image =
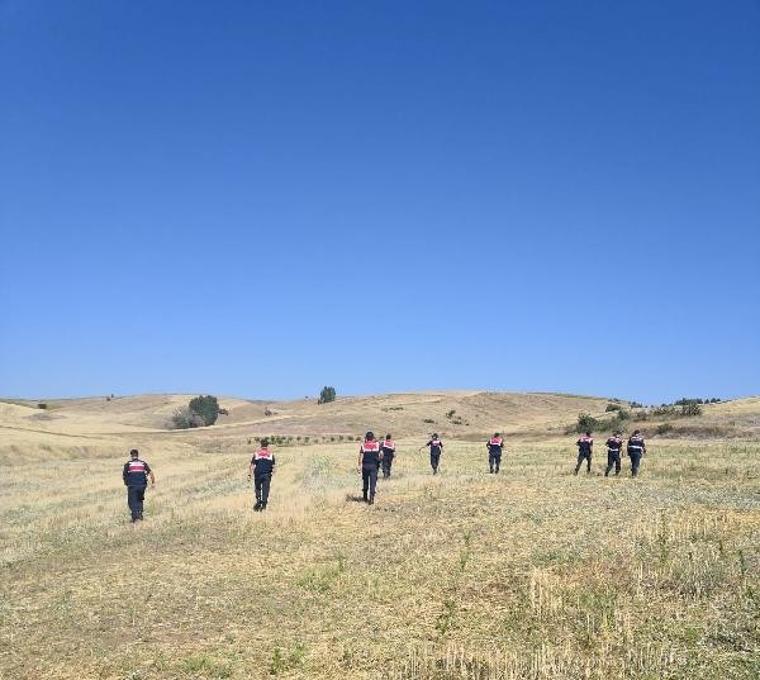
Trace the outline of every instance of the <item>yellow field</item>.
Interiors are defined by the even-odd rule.
[[[197,432],[164,432],[156,428],[182,398],[152,397],[126,405],[102,401],[59,403],[44,414],[20,405],[0,404],[1,524],[0,678],[32,678],[757,678],[760,671],[760,442],[747,437],[721,440],[651,439],[640,479],[601,477],[604,456],[597,452],[594,475],[573,477],[573,437],[558,437],[555,430],[578,415],[578,398],[529,395],[495,398],[471,393],[400,396],[334,403],[320,431],[316,404],[271,405],[276,414],[262,419],[262,405],[236,401],[228,422]],[[361,493],[354,442],[321,442],[330,432],[357,435],[368,425],[396,430],[401,435],[393,479],[381,482],[375,507],[354,500]],[[267,513],[252,513],[252,493],[245,479],[250,435],[277,431],[273,417],[287,422],[281,432],[311,433],[309,441],[276,448],[278,468]],[[158,487],[146,496],[146,521],[130,525],[120,470],[131,445],[139,446],[157,474]],[[443,420],[449,405],[471,422],[447,442],[441,475],[432,478],[425,453],[414,453],[426,434],[419,416]],[[484,444],[465,440],[498,427],[513,434],[501,475],[489,476]],[[750,428],[757,411],[736,402],[723,406]],[[479,403],[492,420],[466,410]],[[590,400],[601,411],[607,400]]]

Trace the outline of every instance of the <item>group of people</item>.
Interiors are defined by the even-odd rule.
[[[390,433],[381,441],[377,440],[373,432],[369,431],[360,445],[357,466],[362,478],[362,500],[369,504],[374,504],[378,478],[381,471],[384,479],[390,478],[397,447]],[[123,475],[124,483],[127,487],[128,503],[133,523],[142,520],[144,497],[149,480],[155,487],[155,476],[148,463],[139,458],[138,449],[130,451],[130,459],[124,466]],[[272,478],[277,462],[267,439],[262,439],[248,466],[248,481],[253,480],[255,498],[254,511],[266,511]],[[489,474],[498,474],[506,444],[500,433],[496,432],[486,443],[489,470]],[[640,431],[636,430],[627,441],[626,450],[631,460],[631,473],[634,478],[638,475],[641,459],[646,452],[646,446]],[[622,433],[617,432],[606,441],[608,456],[605,477],[614,469],[617,476],[621,470]],[[574,471],[576,476],[585,460],[587,464],[587,473],[591,472],[594,439],[589,431],[577,439],[578,453],[577,464]],[[444,445],[438,434],[434,433],[428,442],[418,449],[429,448],[430,464],[434,475],[438,473]]]
[[[631,476],[635,478],[638,474],[642,457],[646,452],[646,445],[644,439],[639,430],[635,430],[626,444],[626,452],[631,462]],[[623,445],[622,433],[618,431],[606,440],[607,454],[607,466],[605,472],[606,478],[614,468],[616,477],[621,471],[621,453]],[[587,466],[587,474],[591,473],[594,440],[589,430],[576,441],[578,449],[577,463],[574,472],[576,476],[585,460]]]

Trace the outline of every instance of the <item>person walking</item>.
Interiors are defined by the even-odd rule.
[[[489,473],[498,474],[505,442],[498,431],[489,440],[486,445],[488,452]]]
[[[631,461],[631,477],[637,477],[639,470],[642,457],[646,454],[646,448],[645,441],[639,430],[635,430],[632,435],[628,440],[627,445],[627,453]]]
[[[591,466],[593,450],[593,439],[590,432],[587,431],[584,435],[579,438],[576,443],[578,450],[577,464],[573,473],[577,475],[585,458],[587,465],[587,474],[591,474]]]
[[[147,462],[139,458],[139,451],[133,448],[130,452],[130,460],[125,463],[123,469],[123,481],[127,489],[127,496],[128,506],[131,513],[131,520],[133,523],[143,520],[143,511],[144,497],[149,479],[152,487],[155,487],[155,477],[153,472]]]
[[[270,491],[271,481],[275,466],[276,460],[269,447],[269,443],[267,439],[262,439],[260,443],[260,447],[253,455],[250,462],[248,477],[249,483],[253,475],[256,502],[254,506],[254,511],[266,511]]]
[[[363,500],[371,505],[374,504],[378,472],[378,464],[381,454],[381,448],[379,443],[372,432],[368,431],[365,436],[365,441],[359,446],[358,467],[362,477]]]
[[[381,453],[383,477],[385,479],[390,478],[392,465],[393,461],[395,457],[396,445],[392,438],[392,434],[386,434],[385,438],[381,445]]]
[[[614,465],[615,469],[615,476],[619,475],[621,468],[621,452],[623,441],[621,436],[621,432],[617,431],[606,442],[608,456],[605,474],[607,478]]]
[[[437,474],[439,468],[441,455],[444,445],[437,433],[434,433],[429,441],[423,446],[418,449],[418,451],[427,446],[430,450],[430,462],[434,475]]]

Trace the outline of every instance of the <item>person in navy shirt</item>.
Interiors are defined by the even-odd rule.
[[[489,440],[486,445],[488,450],[489,473],[498,474],[502,455],[504,447],[504,441],[499,432],[497,432]]]
[[[606,443],[608,454],[607,466],[605,472],[605,476],[609,476],[610,471],[615,467],[615,476],[619,475],[621,468],[621,452],[623,441],[621,436],[621,432],[617,432],[608,439]]]
[[[424,445],[430,448],[430,462],[434,475],[437,474],[440,463],[440,459],[442,452],[444,446],[437,433],[434,433],[429,441]],[[423,447],[417,450],[422,450]]]
[[[130,460],[125,463],[123,469],[123,481],[127,489],[127,494],[128,506],[130,510],[133,523],[139,521],[143,520],[143,511],[144,497],[149,479],[152,486],[155,486],[155,477],[153,472],[147,462],[139,458],[139,451],[133,448],[130,452]]]
[[[276,462],[275,457],[269,448],[269,443],[267,439],[262,439],[260,443],[260,447],[253,455],[250,462],[248,480],[253,476],[256,501],[254,507],[254,511],[262,511],[266,510],[270,491],[271,480]]]
[[[364,442],[360,445],[358,459],[358,467],[362,477],[363,500],[371,505],[374,504],[374,499],[376,490],[378,466],[381,455],[381,450],[380,443],[376,441],[373,432],[370,431],[366,433]]]
[[[391,476],[391,471],[392,463],[395,457],[396,445],[392,438],[391,434],[387,434],[384,440],[381,444],[381,453],[383,477],[387,479]]]
[[[636,477],[638,474],[642,456],[646,454],[646,448],[645,441],[639,430],[635,430],[633,434],[629,439],[627,443],[627,453],[631,461],[631,471],[632,477]]]
[[[575,468],[574,474],[577,475],[585,458],[587,465],[587,474],[591,474],[591,466],[593,450],[593,439],[590,432],[587,432],[577,440],[576,444],[578,448],[578,453],[577,464]]]

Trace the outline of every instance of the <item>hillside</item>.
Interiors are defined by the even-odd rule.
[[[203,451],[232,451],[247,447],[249,440],[268,435],[291,438],[291,443],[354,440],[367,430],[422,440],[434,430],[446,438],[477,441],[497,430],[505,433],[508,439],[519,438],[539,441],[564,436],[582,411],[606,421],[613,415],[604,411],[610,401],[604,398],[542,393],[501,393],[470,391],[449,391],[344,397],[322,406],[309,399],[286,401],[257,401],[222,397],[219,404],[228,411],[213,427],[184,431],[169,430],[170,415],[187,404],[192,395],[146,395],[126,397],[46,400],[47,409],[40,410],[36,401],[0,401],[0,461],[73,455],[100,456],[137,445]],[[760,396],[704,406],[701,416],[690,418],[643,417],[644,411],[634,411],[627,428],[640,427],[649,435],[674,438],[687,437],[704,439],[745,438],[753,439],[760,436]],[[658,427],[666,423],[668,431]]]

